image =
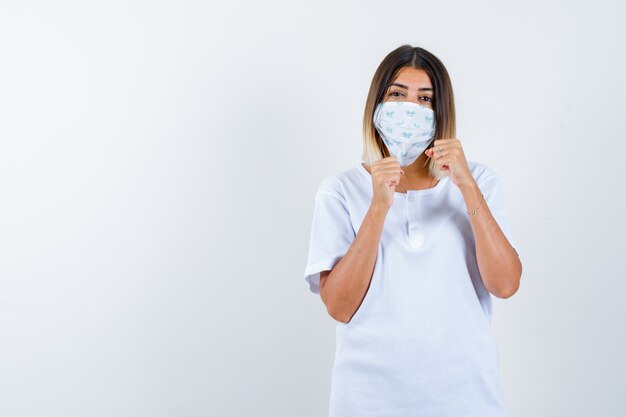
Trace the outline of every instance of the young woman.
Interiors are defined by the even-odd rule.
[[[519,289],[522,266],[514,246],[500,177],[485,164],[467,160],[456,133],[453,91],[447,71],[438,58],[421,48],[404,45],[391,52],[382,62],[374,75],[365,107],[363,163],[325,178],[317,191],[305,277],[311,292],[320,295],[330,316],[337,320],[335,358],[330,399],[330,417],[396,417],[425,416],[502,417],[507,415],[500,379],[497,347],[491,330],[492,297],[509,298]]]

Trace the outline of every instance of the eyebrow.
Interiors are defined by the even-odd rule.
[[[397,83],[393,83],[390,87],[392,86],[396,86],[403,89],[407,89],[408,91],[408,86],[401,84]],[[418,88],[418,91],[433,91],[433,89],[428,87],[424,87],[422,88]]]

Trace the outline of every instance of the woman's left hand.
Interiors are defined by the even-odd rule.
[[[439,169],[449,171],[449,175],[453,183],[460,188],[467,186],[471,186],[475,181],[469,169],[460,141],[457,139],[439,139],[434,141],[433,147],[425,151],[427,156],[434,159]]]

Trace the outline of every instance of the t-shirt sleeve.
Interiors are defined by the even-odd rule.
[[[491,212],[494,218],[512,246],[517,253],[517,243],[509,221],[507,203],[501,178],[497,173],[488,167],[477,183],[483,194]]]
[[[333,187],[329,186],[332,182],[332,178],[327,178],[320,186],[315,197],[315,203],[309,243],[308,256],[304,274],[304,278],[311,292],[316,294],[320,294],[320,272],[332,269],[347,252],[356,235],[350,219],[350,215],[346,203],[345,197]]]

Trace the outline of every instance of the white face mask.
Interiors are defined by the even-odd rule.
[[[397,159],[401,166],[407,166],[414,162],[433,140],[435,131],[435,122],[434,111],[427,107],[411,102],[393,102],[383,102],[378,105],[374,114],[374,124],[391,154]]]

